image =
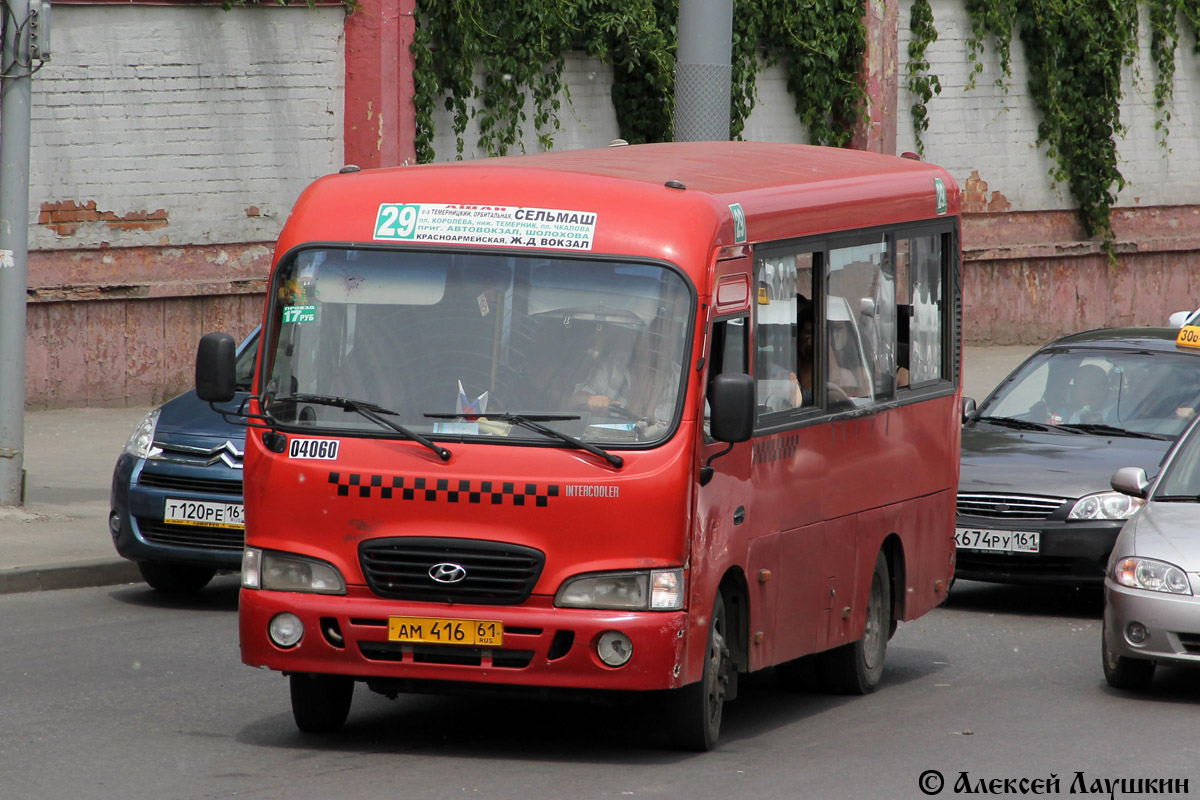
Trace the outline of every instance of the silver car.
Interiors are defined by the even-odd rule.
[[[1165,457],[1161,471],[1151,483],[1142,468],[1126,467],[1112,475],[1112,488],[1147,501],[1123,526],[1109,558],[1105,580],[1105,601],[1102,650],[1104,676],[1112,687],[1139,690],[1149,685],[1158,664],[1200,666],[1200,468],[1200,420],[1192,423]]]

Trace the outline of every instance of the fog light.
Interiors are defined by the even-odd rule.
[[[271,620],[268,627],[269,636],[272,642],[282,648],[289,648],[295,646],[301,639],[304,633],[304,625],[296,615],[289,612],[285,612],[276,615]]]
[[[1148,632],[1145,626],[1139,622],[1132,622],[1127,625],[1126,632],[1126,637],[1129,642],[1136,645],[1144,643],[1148,637]]]
[[[118,536],[121,525],[121,518],[118,512],[115,511],[110,514],[109,521],[109,526],[111,534],[114,537]]]
[[[596,646],[597,653],[603,663],[612,667],[619,667],[628,662],[632,655],[632,643],[628,636],[618,631],[607,631],[600,636]]]

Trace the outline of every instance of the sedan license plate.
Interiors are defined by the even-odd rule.
[[[503,642],[503,622],[492,620],[471,620],[413,617],[389,617],[388,641],[407,643],[500,647]]]
[[[1039,553],[1040,537],[1039,532],[987,530],[956,528],[956,544],[958,548],[983,551],[1019,553]]]
[[[172,524],[237,529],[245,529],[243,504],[237,503],[225,503],[166,498],[164,509],[164,521]]]

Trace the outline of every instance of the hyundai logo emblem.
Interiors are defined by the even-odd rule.
[[[451,584],[463,581],[467,575],[465,568],[458,564],[448,562],[436,564],[428,570],[429,577],[436,582],[447,584]]]

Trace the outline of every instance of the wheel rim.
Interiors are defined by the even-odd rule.
[[[863,655],[865,666],[872,671],[883,662],[883,647],[886,643],[884,631],[887,623],[884,619],[883,596],[883,585],[877,573],[873,578],[869,600],[863,640]]]
[[[727,662],[725,656],[725,638],[723,634],[723,614],[714,618],[713,627],[708,655],[709,667],[705,689],[708,702],[708,718],[710,723],[718,722],[721,717],[727,682]]]

